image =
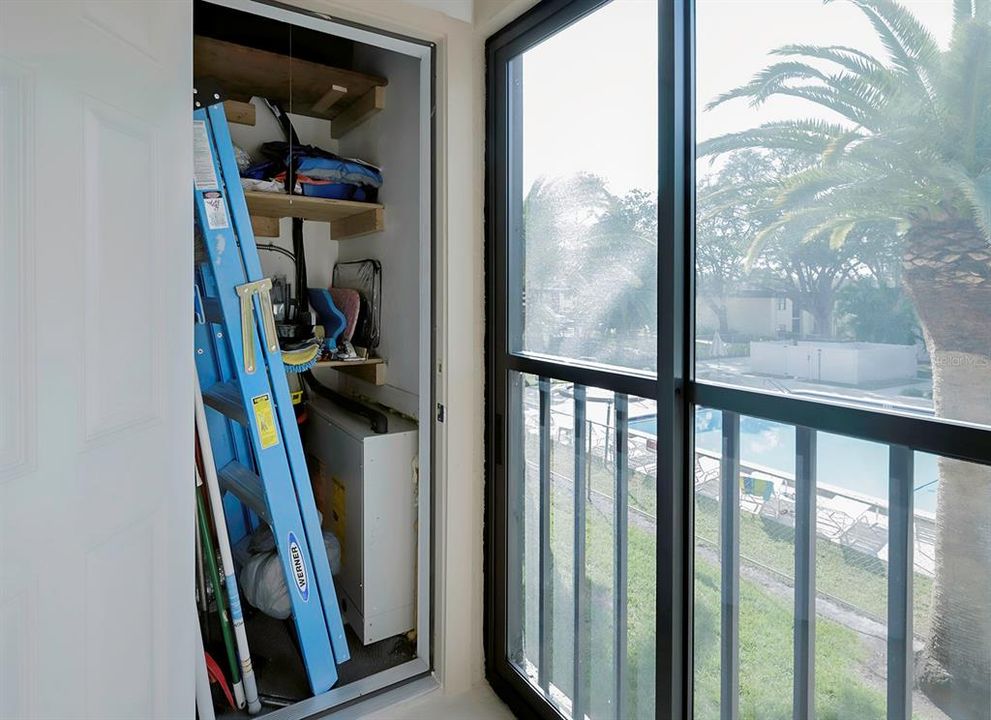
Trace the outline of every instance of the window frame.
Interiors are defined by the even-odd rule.
[[[484,558],[485,582],[484,643],[487,681],[519,717],[563,718],[562,714],[536,691],[506,658],[507,541],[507,379],[510,372],[528,373],[657,400],[657,603],[656,714],[658,718],[691,718],[693,697],[692,670],[694,519],[693,442],[695,408],[700,407],[794,425],[797,432],[825,432],[886,444],[897,454],[910,450],[991,466],[991,428],[851,405],[838,400],[802,399],[710,381],[697,381],[694,376],[695,295],[694,228],[695,196],[695,0],[658,0],[658,308],[657,377],[626,370],[589,367],[576,360],[538,357],[509,351],[508,278],[511,184],[510,167],[511,94],[508,61],[610,2],[606,0],[544,0],[486,41],[486,139],[485,218],[486,307],[485,508]],[[889,717],[903,718],[907,710],[889,702]],[[888,686],[890,692],[906,689],[895,680]]]

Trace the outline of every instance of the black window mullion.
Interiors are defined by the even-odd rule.
[[[739,599],[740,541],[740,416],[734,412],[723,411],[721,425],[721,450],[719,506],[720,510],[720,527],[719,540],[721,587],[720,639],[721,643],[720,682],[721,720],[737,720],[739,716]]]
[[[991,465],[991,429],[931,418],[886,412],[835,402],[813,401],[764,391],[707,382],[692,382],[689,387],[691,398],[696,405],[719,410],[731,410],[740,414],[792,425],[809,427],[821,431],[889,445],[906,445],[914,450],[985,465]]]
[[[508,369],[518,372],[549,376],[562,381],[608,390],[618,393],[643,397],[655,397],[658,382],[654,376],[645,374],[625,372],[614,369],[595,367],[557,359],[510,353],[505,358],[505,364]]]
[[[657,576],[656,717],[676,719],[692,717],[692,579],[693,493],[690,484],[693,470],[691,406],[686,392],[693,368],[691,330],[693,326],[693,179],[694,157],[693,110],[693,41],[694,1],[661,0],[658,15],[658,271],[657,275],[658,339],[657,364],[657,532],[656,557]]]
[[[615,625],[614,650],[615,675],[614,686],[615,699],[614,706],[617,719],[627,717],[627,709],[628,623],[627,609],[628,599],[628,536],[629,474],[629,400],[626,395],[617,394],[615,398],[615,415],[616,419],[615,440],[614,534],[614,621]]]
[[[551,469],[551,381],[544,376],[538,380],[539,396],[539,541],[539,591],[538,634],[540,645],[538,658],[538,682],[545,694],[549,693],[551,672],[553,671],[554,607],[554,561],[551,545],[552,492]]]
[[[586,567],[586,503],[588,490],[586,486],[587,466],[587,422],[586,418],[587,400],[586,387],[575,384],[574,391],[574,543],[574,623],[573,630],[574,664],[572,717],[578,720],[584,719],[588,702],[588,689],[586,682],[589,665],[587,655],[590,644],[588,635],[589,621],[589,591]]]
[[[914,563],[913,555],[914,547],[913,526],[914,504],[914,454],[910,448],[893,444],[889,450],[889,491],[888,506],[889,518],[887,626],[887,716],[888,720],[908,720],[911,716],[914,660],[912,614]]]
[[[794,720],[804,720],[815,717],[814,677],[816,598],[815,562],[816,554],[816,497],[817,435],[815,430],[800,426],[796,428],[795,473],[795,560],[793,716]]]

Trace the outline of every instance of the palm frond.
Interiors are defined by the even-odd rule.
[[[845,152],[852,144],[865,139],[865,135],[858,129],[846,132],[829,142],[823,150],[821,158],[823,163],[827,165],[835,163],[842,159]]]
[[[953,17],[954,27],[957,27],[963,23],[973,18],[973,5],[971,0],[954,0],[953,5]]]
[[[991,19],[991,0],[974,0],[974,19],[982,23],[988,23]]]
[[[750,82],[720,95],[707,105],[706,110],[711,109],[730,100],[743,97],[750,98],[751,104],[755,106],[760,104],[779,90],[789,81],[813,79],[826,80],[825,74],[813,67],[805,63],[792,61],[772,64],[757,73]]]
[[[776,94],[806,100],[841,115],[854,125],[863,125],[872,128],[876,116],[869,107],[865,107],[858,98],[852,96],[835,87],[823,85],[811,85],[800,87],[787,87],[779,89]]]
[[[835,225],[829,235],[829,245],[831,249],[837,249],[844,245],[847,238],[850,233],[859,222],[856,220],[848,220]]]
[[[939,90],[939,100],[946,109],[944,115],[946,119],[943,137],[948,141],[947,152],[964,164],[979,171],[981,161],[987,156],[989,137],[991,133],[991,24],[970,21],[957,26],[953,39],[953,52],[946,55]]]
[[[832,62],[852,72],[865,75],[886,70],[883,64],[873,56],[855,48],[839,45],[822,46],[810,44],[789,44],[773,50],[770,54],[787,57],[803,57]]]
[[[791,218],[783,218],[764,227],[756,234],[747,251],[745,259],[745,266],[748,273],[751,270],[754,263],[769,241],[773,237],[776,232],[790,224]]]
[[[985,172],[975,178],[969,177],[963,168],[956,168],[954,174],[958,188],[967,201],[974,221],[982,231],[987,239],[991,242],[991,172]]]
[[[930,77],[934,72],[939,56],[939,48],[933,36],[908,10],[893,0],[847,0],[859,8],[869,20],[877,32],[895,67],[911,81],[927,100],[927,104],[932,105]],[[830,3],[836,0],[823,0]]]
[[[797,120],[768,123],[753,129],[724,135],[699,143],[696,151],[697,157],[715,157],[735,150],[748,149],[796,150],[820,155],[830,141],[848,131],[841,125],[818,120]]]

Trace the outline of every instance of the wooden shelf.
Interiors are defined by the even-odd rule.
[[[338,138],[384,108],[384,89],[388,82],[386,78],[328,66],[284,55],[197,35],[194,39],[194,75],[196,80],[209,80],[211,84],[219,86],[225,97],[235,101],[248,102],[253,95],[281,103],[286,110],[297,114],[330,120],[333,137]]]
[[[313,221],[329,222],[331,227],[331,239],[338,240],[356,237],[379,231],[384,228],[384,206],[380,204],[363,202],[309,197],[282,193],[253,191],[244,191],[250,215],[254,218],[272,218],[295,217]],[[252,221],[256,228],[261,223]]]
[[[321,361],[316,364],[315,368],[331,368],[373,384],[381,386],[385,384],[387,367],[383,358],[370,358],[365,360],[353,361]]]
[[[229,123],[234,123],[251,126],[256,125],[256,108],[252,103],[232,100],[226,100],[223,102],[226,117]]]

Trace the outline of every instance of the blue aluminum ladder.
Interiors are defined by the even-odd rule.
[[[272,282],[263,277],[223,106],[220,102],[194,110],[194,196],[197,242],[195,347],[196,361],[220,483],[227,494],[225,509],[238,520],[242,533],[249,530],[237,500],[272,528],[283,567],[300,649],[312,692],[319,695],[337,683],[337,665],[349,660],[349,650],[276,335],[269,290]]]

